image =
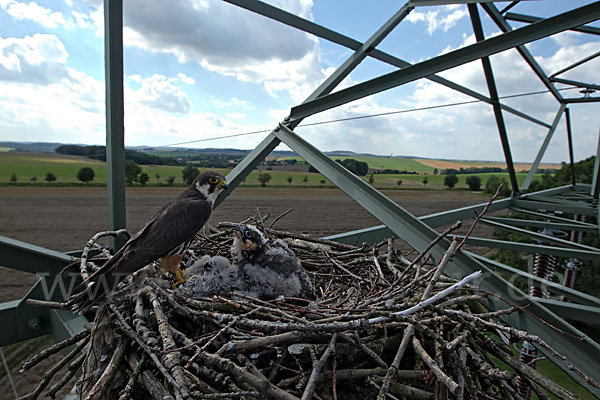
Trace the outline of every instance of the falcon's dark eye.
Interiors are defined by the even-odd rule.
[[[248,230],[245,231],[245,236],[248,238],[252,238],[253,234],[252,231]]]
[[[210,177],[209,180],[210,183],[213,184],[217,184],[219,182],[219,178],[215,177]]]

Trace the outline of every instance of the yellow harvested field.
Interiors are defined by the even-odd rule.
[[[506,164],[502,162],[467,161],[434,160],[430,159],[413,159],[416,161],[431,167],[441,169],[447,169],[449,168],[456,169],[474,167],[495,167],[506,168]],[[517,171],[526,170],[530,169],[531,163],[515,163],[515,167]],[[538,167],[544,169],[552,168],[556,169],[560,168],[560,164],[545,164],[543,163]]]

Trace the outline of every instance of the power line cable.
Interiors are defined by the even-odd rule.
[[[470,100],[468,101],[451,103],[400,110],[350,117],[309,123],[298,125],[298,128],[342,122],[399,114],[437,109],[471,104],[482,103],[482,100]],[[198,143],[216,140],[225,139],[236,137],[247,136],[262,133],[267,133],[272,131],[272,129],[259,130],[228,135],[212,137],[188,141],[152,146],[154,148],[178,146],[187,144]],[[507,99],[550,93],[546,90],[537,91],[503,96],[498,99]],[[91,158],[96,157],[104,157],[106,153],[87,156]],[[572,90],[577,88],[562,88],[558,91]]]

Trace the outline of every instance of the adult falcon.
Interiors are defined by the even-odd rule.
[[[212,171],[208,171],[198,176],[187,189],[176,198],[161,208],[143,228],[129,239],[127,243],[98,270],[79,286],[76,291],[67,302],[74,311],[85,312],[105,298],[108,293],[116,287],[117,283],[127,276],[158,259],[163,272],[174,272],[177,276],[178,280],[177,284],[184,282],[179,264],[185,252],[210,216],[214,203],[220,191],[227,187],[225,178],[220,174]]]

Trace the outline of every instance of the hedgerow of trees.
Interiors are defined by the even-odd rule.
[[[336,159],[335,161],[337,162],[354,174],[358,176],[366,176],[368,172],[369,168],[367,163],[353,159],[348,158],[343,160]],[[314,167],[310,166],[309,168],[309,172],[313,172],[317,173],[318,171]]]

